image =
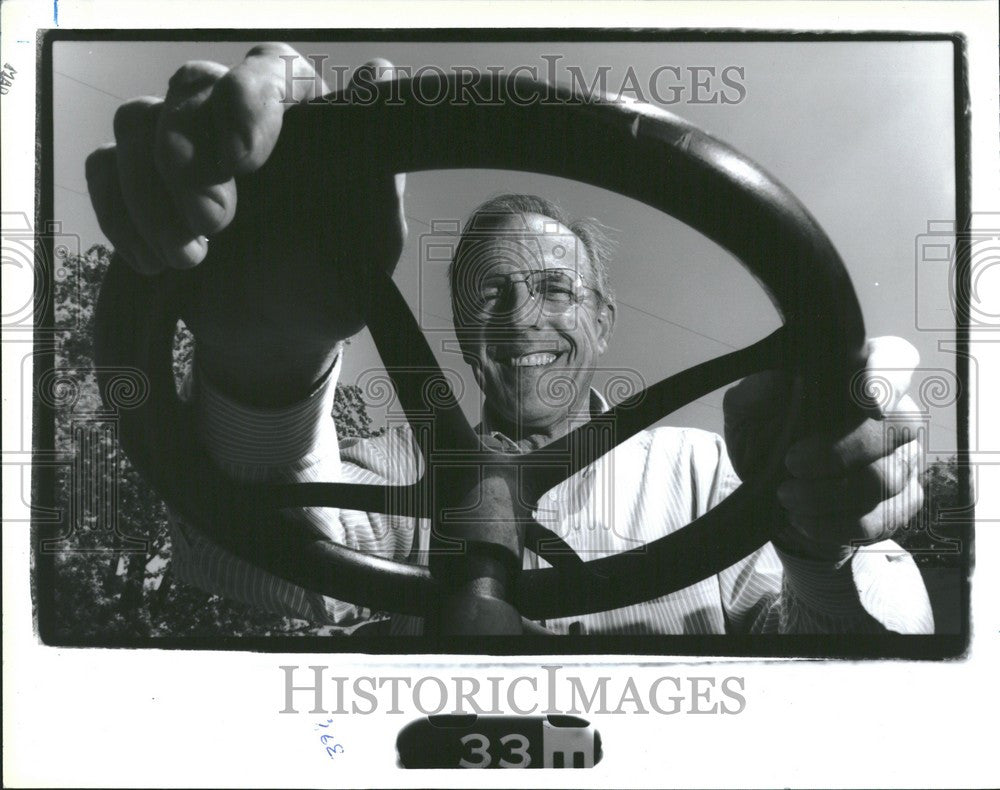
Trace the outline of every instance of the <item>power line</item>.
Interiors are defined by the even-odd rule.
[[[701,337],[719,344],[735,351],[738,347],[677,322],[670,320],[658,315],[645,310],[635,305],[617,299],[617,303],[662,322],[684,330]]]
[[[54,73],[79,84],[101,93],[111,98],[124,102],[126,99],[89,83],[60,71],[54,69]]]
[[[55,183],[54,186],[69,192],[89,198],[89,193],[81,191],[65,186],[61,184]]]

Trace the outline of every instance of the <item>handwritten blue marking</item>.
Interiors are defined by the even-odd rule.
[[[54,17],[54,22],[57,27],[58,25],[58,0],[54,0],[54,7],[53,11]]]
[[[345,749],[340,743],[336,743],[332,746],[327,745],[328,741],[332,741],[336,740],[335,736],[324,732],[320,737],[321,744],[324,745],[328,757],[334,759],[336,754],[344,753]],[[316,723],[313,728],[329,728],[334,719],[328,718],[326,723]]]

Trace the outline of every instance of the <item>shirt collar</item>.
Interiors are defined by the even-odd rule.
[[[502,452],[514,454],[526,453],[536,448],[520,444],[499,431],[490,430],[485,421],[477,425],[475,430],[486,448]],[[592,417],[606,412],[611,408],[602,394],[592,387],[589,394],[589,409]]]

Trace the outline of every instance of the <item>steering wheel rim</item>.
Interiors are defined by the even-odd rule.
[[[789,442],[806,427],[799,413],[829,414],[847,401],[848,381],[859,362],[865,335],[861,311],[844,265],[824,231],[788,189],[750,160],[676,115],[650,107],[591,100],[525,77],[486,75],[474,86],[437,74],[381,86],[375,101],[360,106],[333,96],[288,110],[277,147],[263,168],[240,181],[240,193],[267,189],[274,173],[332,143],[370,147],[393,172],[478,167],[528,170],[585,181],[646,203],[683,221],[734,255],[764,288],[786,323],[778,333],[653,385],[611,410],[617,440],[569,455],[574,459],[566,477],[665,415],[675,386],[686,402],[762,368],[783,368],[797,374],[802,396],[794,399],[780,438],[762,473],[689,525],[643,547],[580,564],[522,572],[512,595],[519,612],[533,620],[602,611],[656,598],[725,569],[769,540],[775,527],[770,507]],[[443,588],[426,567],[387,560],[315,536],[274,508],[313,504],[414,516],[427,515],[418,502],[430,472],[429,445],[420,443],[429,472],[414,486],[360,486],[342,482],[268,491],[232,484],[212,465],[195,438],[189,415],[176,396],[170,350],[189,272],[171,272],[151,280],[132,273],[122,261],[114,260],[103,285],[98,311],[99,368],[129,366],[149,376],[149,399],[119,414],[126,453],[170,507],[230,552],[306,589],[378,609],[422,615],[437,604]],[[408,417],[427,410],[419,403],[425,385],[399,372],[406,366],[437,370],[437,364],[413,317],[388,275],[376,281],[368,325]],[[437,438],[477,459],[478,444],[449,388],[431,409]],[[544,471],[547,457],[563,452],[589,429],[582,426],[556,444],[519,458],[530,490],[542,490],[562,480]],[[461,101],[470,94],[498,99],[494,104]],[[241,233],[240,212],[226,233]],[[425,97],[448,97],[434,104]]]

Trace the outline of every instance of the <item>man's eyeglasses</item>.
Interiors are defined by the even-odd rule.
[[[525,283],[528,296],[532,301],[542,300],[543,309],[548,313],[561,314],[583,301],[588,290],[602,298],[598,290],[585,284],[581,276],[573,269],[551,268],[528,272],[522,276],[512,275],[489,275],[472,285],[468,297],[472,310],[479,315],[493,315],[503,311],[514,311],[523,306],[523,302],[511,303],[510,296],[513,286],[519,283]]]

